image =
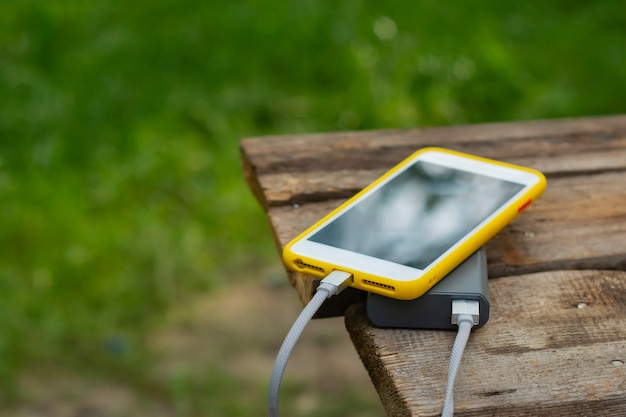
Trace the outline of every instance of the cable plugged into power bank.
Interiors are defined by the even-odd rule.
[[[453,390],[454,384],[462,356],[473,326],[479,323],[479,303],[475,300],[453,300],[452,305],[452,310],[451,323],[458,325],[458,332],[454,342],[450,358],[450,363],[448,373],[448,377],[442,417],[452,417],[454,411]]]
[[[293,349],[304,329],[308,323],[326,299],[338,294],[346,288],[352,279],[352,274],[343,271],[335,270],[320,282],[315,294],[302,311],[292,326],[285,339],[280,349],[275,361],[270,380],[268,402],[269,417],[279,417],[279,394],[281,381],[289,358]]]
[[[382,327],[420,329],[441,329],[458,330],[451,353],[447,385],[442,416],[449,417],[453,415],[453,388],[460,362],[472,329],[482,327],[489,318],[488,283],[486,256],[485,250],[481,248],[455,269],[424,295],[414,300],[397,300],[373,294],[368,294],[366,311],[369,319],[375,326]]]

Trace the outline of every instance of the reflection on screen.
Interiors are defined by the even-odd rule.
[[[523,185],[441,166],[426,162],[419,161],[314,234],[309,240],[420,269],[424,269],[520,190]]]

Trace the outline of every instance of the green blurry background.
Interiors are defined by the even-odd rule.
[[[148,402],[154,399],[173,415],[262,415],[266,382],[229,375],[229,366],[218,358],[208,362],[205,376],[192,378],[181,372],[158,376],[149,370],[158,358],[151,346],[153,331],[171,322],[172,312],[196,298],[259,279],[259,271],[269,271],[275,286],[284,280],[263,214],[242,179],[237,140],[251,135],[428,126],[480,122],[609,114],[626,111],[626,8],[618,1],[499,2],[433,1],[198,1],[184,0],[87,2],[74,0],[54,1],[5,0],[0,3],[0,408],[6,411],[28,400],[22,388],[23,375],[55,374],[60,368],[103,381],[122,381]],[[348,415],[347,410],[322,404],[291,410],[294,415]],[[375,400],[349,393],[338,399],[360,416]],[[232,393],[247,388],[247,402]],[[304,389],[294,385],[286,393]]]

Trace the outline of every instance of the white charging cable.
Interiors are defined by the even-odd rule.
[[[313,297],[302,311],[292,326],[285,339],[280,349],[275,361],[270,380],[268,402],[269,417],[279,417],[279,394],[281,381],[289,358],[294,347],[305,327],[326,299],[334,295],[338,294],[346,288],[352,279],[352,275],[346,272],[335,270],[322,280]]]
[[[302,311],[290,329],[277,355],[272,372],[269,385],[268,406],[269,417],[279,417],[279,395],[282,378],[289,358],[303,330],[326,299],[343,291],[351,281],[352,275],[346,272],[335,270],[321,281],[316,293]],[[454,384],[464,350],[470,335],[472,327],[479,323],[479,302],[474,300],[452,300],[452,324],[458,324],[458,332],[454,342],[451,354],[446,392],[442,417],[452,417],[454,410],[453,390]]]
[[[451,322],[458,325],[458,332],[454,342],[451,354],[448,374],[448,378],[442,417],[452,417],[454,412],[453,387],[463,354],[473,326],[479,324],[479,302],[475,300],[452,300],[452,315]]]

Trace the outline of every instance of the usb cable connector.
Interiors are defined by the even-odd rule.
[[[334,270],[319,283],[318,291],[321,289],[326,289],[328,292],[328,297],[339,294],[341,292],[350,284],[353,278],[351,273],[339,270]]]
[[[458,324],[464,319],[468,319],[467,317],[468,315],[474,325],[479,325],[479,302],[476,300],[452,300],[452,311],[451,324]]]

